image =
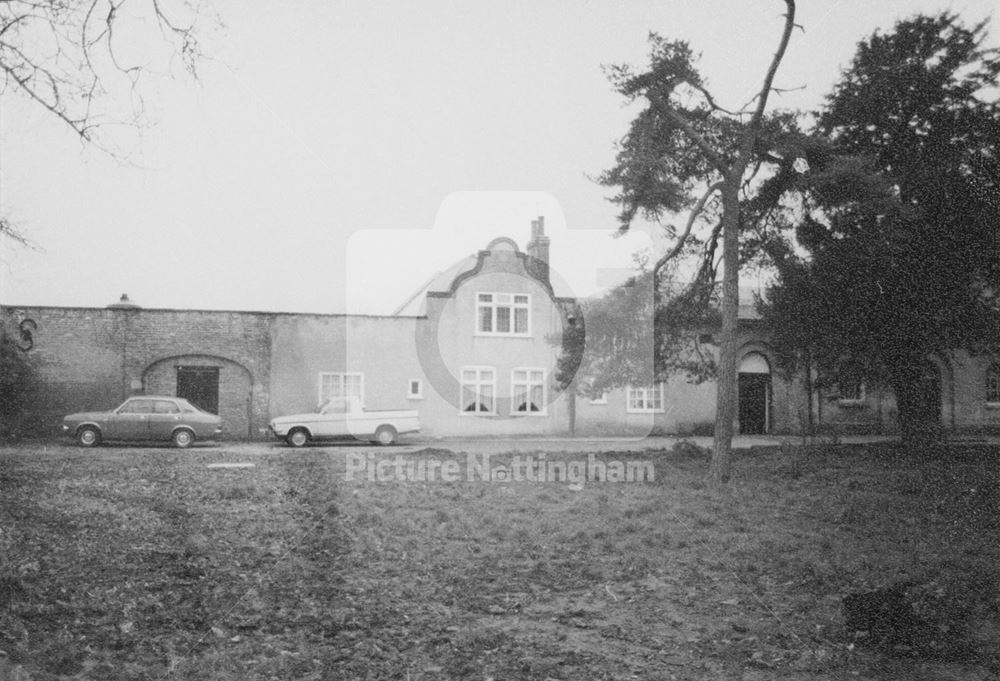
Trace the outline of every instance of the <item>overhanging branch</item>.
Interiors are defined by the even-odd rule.
[[[658,259],[653,269],[654,284],[659,275],[659,271],[664,267],[666,263],[675,257],[680,253],[692,230],[694,222],[703,210],[710,197],[723,186],[723,182],[717,182],[712,184],[700,198],[689,214],[685,229],[682,235],[678,238],[677,242],[671,250]]]

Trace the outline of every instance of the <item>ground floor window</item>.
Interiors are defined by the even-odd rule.
[[[529,368],[517,368],[512,371],[512,377],[511,381],[513,398],[512,403],[512,412],[516,414],[527,414],[544,415],[546,411],[546,373],[545,369]]]
[[[988,370],[986,378],[986,402],[992,404],[1000,404],[1000,366],[994,365]]]
[[[859,378],[842,378],[838,383],[837,389],[838,391],[838,398],[840,402],[855,403],[859,403],[864,401],[866,396],[864,383]]]
[[[491,414],[495,413],[495,393],[496,373],[492,367],[462,367],[461,372],[461,410],[466,413],[474,413]]]
[[[627,411],[631,413],[642,413],[663,412],[663,388],[662,384],[657,384],[652,386],[636,387],[629,386],[627,389]]]
[[[362,373],[321,372],[319,376],[319,387],[318,404],[322,405],[332,398],[357,397],[362,404],[364,400],[364,382]]]

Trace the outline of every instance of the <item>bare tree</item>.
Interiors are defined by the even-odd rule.
[[[149,74],[174,72],[178,64],[194,78],[200,58],[199,28],[209,16],[196,0],[0,0],[0,72],[3,76],[0,97],[22,96],[41,107],[76,133],[82,141],[116,154],[113,145],[98,133],[109,126],[142,126],[144,111],[140,82]],[[8,219],[0,218],[0,234],[26,246],[29,242]]]

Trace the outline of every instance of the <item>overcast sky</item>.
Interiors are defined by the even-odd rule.
[[[20,305],[105,306],[124,292],[144,307],[388,314],[430,276],[503,234],[525,245],[533,217],[545,215],[555,273],[578,295],[592,293],[609,271],[630,265],[630,252],[651,247],[643,234],[612,241],[616,210],[606,190],[589,179],[609,167],[633,113],[610,88],[600,66],[612,63],[645,64],[648,32],[686,39],[702,54],[701,68],[721,104],[738,108],[756,91],[780,33],[783,4],[777,0],[535,0],[514,2],[321,0],[281,4],[221,0],[214,3],[225,26],[205,44],[210,57],[197,84],[182,78],[149,83],[145,93],[154,127],[145,130],[129,165],[80,144],[71,131],[9,90],[0,99],[0,206],[41,248],[28,252],[0,242],[0,303]],[[801,0],[796,21],[805,29],[795,33],[775,86],[801,89],[771,99],[774,107],[815,109],[851,58],[858,41],[918,11],[954,10],[969,24],[999,13],[997,0]],[[993,17],[992,42],[1000,35]]]

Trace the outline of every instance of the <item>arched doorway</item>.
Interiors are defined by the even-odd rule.
[[[766,358],[760,352],[748,352],[741,360],[738,367],[738,417],[740,435],[767,434],[770,429],[771,377],[770,366]]]

